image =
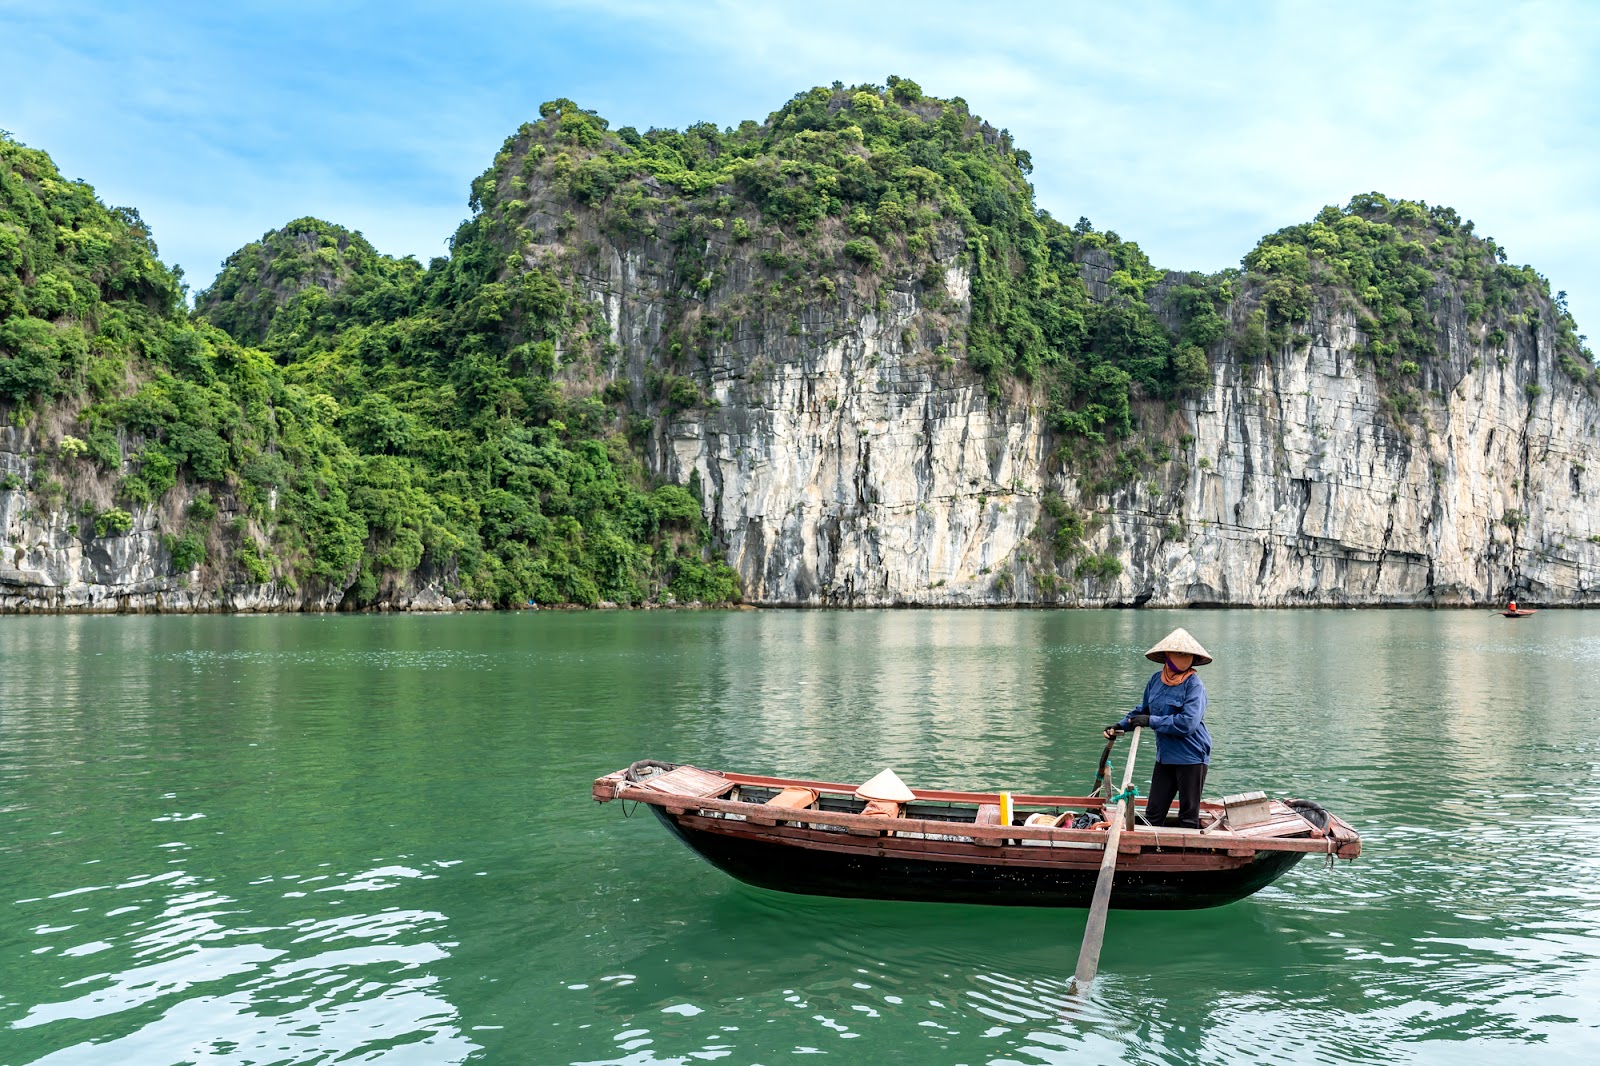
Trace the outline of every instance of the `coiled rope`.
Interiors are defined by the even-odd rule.
[[[679,768],[679,764],[649,759],[634,761],[624,772],[623,777],[628,783],[639,783],[644,779],[643,770],[655,769],[665,773]],[[621,805],[622,812],[625,818],[631,817],[631,812],[627,805],[627,800],[622,800]],[[616,794],[620,796],[623,786],[619,781],[616,786]]]

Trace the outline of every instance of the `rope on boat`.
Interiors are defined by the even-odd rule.
[[[678,769],[680,764],[648,759],[632,762],[623,773],[623,780],[632,783],[640,783],[643,779],[642,770],[657,769],[664,773]],[[625,818],[631,817],[632,812],[628,809],[626,800],[622,800],[620,805]],[[619,798],[624,786],[621,780],[614,785],[616,794]],[[636,801],[635,809],[639,806]]]
[[[1105,798],[1104,803],[1107,805],[1113,805],[1125,799],[1131,801],[1135,799],[1140,795],[1136,785],[1130,784],[1125,790],[1111,795]]]
[[[631,783],[637,783],[642,780],[641,771],[654,768],[666,772],[678,769],[680,764],[648,759],[634,761],[624,772],[624,778]]]
[[[1300,814],[1320,831],[1324,832],[1327,845],[1326,860],[1326,868],[1330,869],[1334,867],[1339,845],[1344,842],[1343,835],[1335,827],[1331,827],[1333,819],[1327,810],[1313,801],[1298,799],[1287,799],[1285,804]]]
[[[1299,813],[1320,830],[1326,830],[1329,823],[1329,812],[1318,804],[1309,800],[1295,799],[1288,799],[1284,801],[1287,806]]]

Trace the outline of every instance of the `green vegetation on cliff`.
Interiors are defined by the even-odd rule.
[[[1583,343],[1561,293],[1552,300],[1547,281],[1530,267],[1508,265],[1504,251],[1492,240],[1475,236],[1474,225],[1450,208],[1369,193],[1354,197],[1345,208],[1325,207],[1312,222],[1288,227],[1263,239],[1244,259],[1244,265],[1261,283],[1261,311],[1244,338],[1246,355],[1260,355],[1272,344],[1293,343],[1293,327],[1309,318],[1318,289],[1340,292],[1370,339],[1368,350],[1382,372],[1414,373],[1420,362],[1440,356],[1439,313],[1458,300],[1469,324],[1476,324],[1491,348],[1503,348],[1508,331],[1548,325],[1554,333],[1560,365],[1579,382],[1594,382],[1593,354]]]
[[[126,533],[131,509],[154,505],[179,483],[204,487],[170,544],[175,571],[210,561],[218,580],[312,582],[345,592],[352,606],[375,601],[388,583],[422,569],[449,588],[500,603],[638,601],[669,588],[681,600],[723,601],[738,594],[730,571],[704,558],[700,503],[680,486],[648,486],[637,458],[590,405],[569,404],[548,376],[519,370],[477,327],[493,319],[492,296],[464,276],[475,260],[462,254],[430,271],[378,255],[357,235],[305,219],[234,255],[194,319],[182,311],[179,277],[159,264],[153,244],[133,213],[104,207],[86,184],[63,181],[46,154],[2,139],[0,229],[0,395],[20,422],[54,399],[76,408],[76,432],[64,434],[33,492],[41,507],[86,505],[65,499],[66,487],[84,474],[113,480],[117,505],[73,523],[85,538]],[[541,292],[539,328],[557,336],[588,315],[557,290]],[[210,317],[267,349],[244,346],[206,318]]]
[[[359,235],[305,218],[232,255],[216,283],[196,303],[200,315],[250,332],[273,355],[286,379],[332,400],[343,439],[360,457],[351,475],[351,507],[366,529],[367,547],[353,591],[356,604],[373,601],[387,576],[454,562],[462,589],[496,602],[637,603],[669,590],[677,600],[720,602],[737,597],[737,585],[727,567],[704,560],[701,502],[680,485],[649,486],[641,464],[600,400],[570,398],[553,376],[556,350],[590,346],[594,310],[558,278],[532,270],[508,285],[496,275],[502,259],[467,222],[456,236],[452,255],[422,270],[414,263],[376,255]]]
[[[857,312],[912,294],[923,311],[902,346],[939,373],[965,361],[997,398],[1026,389],[1045,410],[1064,459],[1094,496],[1172,456],[1147,420],[1168,418],[1181,395],[1210,386],[1210,360],[1228,345],[1249,360],[1309,342],[1308,319],[1319,298],[1354,313],[1381,376],[1413,374],[1441,353],[1440,314],[1459,305],[1492,349],[1518,329],[1549,328],[1569,375],[1593,383],[1593,360],[1560,298],[1449,210],[1370,194],[1265,238],[1236,271],[1178,276],[1156,269],[1137,245],[1080,220],[1070,228],[1034,206],[1028,155],[956,100],[936,100],[894,76],[885,84],[809,89],[760,122],[637,132],[559,99],[511,136],[471,189],[472,216],[453,234],[450,256],[422,264],[381,254],[356,232],[303,217],[238,250],[188,314],[180,275],[164,266],[136,212],[103,206],[87,185],[63,180],[46,154],[0,136],[0,398],[15,423],[64,426],[31,489],[38,509],[82,512],[72,527],[82,538],[123,534],[180,485],[194,502],[166,528],[175,573],[205,567],[205,580],[312,584],[360,607],[424,583],[497,603],[736,599],[736,576],[713,556],[700,485],[654,484],[644,471],[644,448],[667,446],[664,424],[683,411],[710,406],[709,354],[736,336],[802,335],[808,311],[848,299]],[[623,351],[584,281],[604,243],[668,261],[671,277],[645,351]],[[1085,520],[1062,510],[1051,518],[1058,555],[1076,552]]]
[[[313,218],[300,218],[233,253],[200,301],[205,317],[243,344],[289,352],[337,335],[347,327],[398,318],[409,312],[422,269],[413,258],[397,259],[379,254],[361,235]]]
[[[185,546],[178,561],[197,566],[207,551],[236,560],[281,558],[284,574],[332,581],[342,577],[360,555],[361,531],[346,519],[345,493],[352,456],[339,438],[324,400],[285,381],[270,359],[204,322],[191,322],[182,306],[180,277],[159,262],[154,242],[134,211],[104,207],[85,183],[64,181],[47,155],[0,135],[0,401],[11,405],[13,421],[24,422],[53,399],[76,414],[76,432],[62,436],[46,475],[30,486],[43,509],[66,504],[83,512],[74,526],[84,536],[126,532],[131,526],[130,507],[150,506],[181,480],[209,484],[238,500],[236,519],[223,529],[212,506],[190,511],[185,529],[168,532]],[[116,506],[98,512],[82,500],[68,500],[65,485],[97,472],[115,482]]]
[[[45,152],[29,149],[0,132],[0,353],[0,398],[14,403],[42,402],[87,391],[105,393],[120,377],[127,358],[145,354],[159,360],[184,332],[178,312],[182,294],[180,275],[161,264],[147,228],[134,210],[105,208],[86,184],[64,181]]]
[[[473,185],[473,205],[480,210],[472,235],[517,250],[537,239],[525,227],[531,190],[562,195],[599,215],[599,228],[619,239],[665,237],[679,249],[680,318],[723,277],[726,265],[706,255],[707,236],[726,229],[738,243],[758,238],[779,299],[789,293],[796,307],[852,286],[869,303],[896,286],[913,286],[927,306],[937,309],[946,301],[946,267],[961,266],[970,276],[971,322],[927,346],[960,352],[997,393],[1009,375],[1038,385],[1049,400],[1054,425],[1068,437],[1099,442],[1131,433],[1130,401],[1140,395],[1165,399],[1208,382],[1204,345],[1222,333],[1205,329],[1224,293],[1217,283],[1204,283],[1183,311],[1192,324],[1177,338],[1162,325],[1145,297],[1162,275],[1136,245],[1081,221],[1070,229],[1034,206],[1028,153],[1014,147],[1010,135],[970,115],[964,101],[927,98],[914,82],[891,76],[886,85],[835,86],[801,92],[761,124],[749,120],[727,131],[702,122],[683,131],[619,129],[567,99],[544,104],[541,123],[524,125]],[[712,344],[726,321],[700,313],[695,334],[677,337],[665,355],[672,361]],[[1085,255],[1106,255],[1113,266],[1109,299],[1093,300],[1079,268]]]

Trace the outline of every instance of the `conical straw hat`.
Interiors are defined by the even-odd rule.
[[[1212,663],[1212,658],[1199,643],[1184,629],[1180,627],[1174,630],[1160,641],[1145,654],[1146,659],[1162,664],[1166,653],[1193,655],[1195,667]]]
[[[857,798],[903,803],[916,799],[913,794],[895,773],[892,769],[886,769],[857,789],[855,793]]]

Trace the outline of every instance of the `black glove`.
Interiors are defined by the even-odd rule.
[[[1139,714],[1133,716],[1129,719],[1130,727],[1139,727],[1150,728],[1150,714]]]
[[[1108,739],[1112,739],[1123,732],[1119,722],[1104,729],[1102,734]]]

